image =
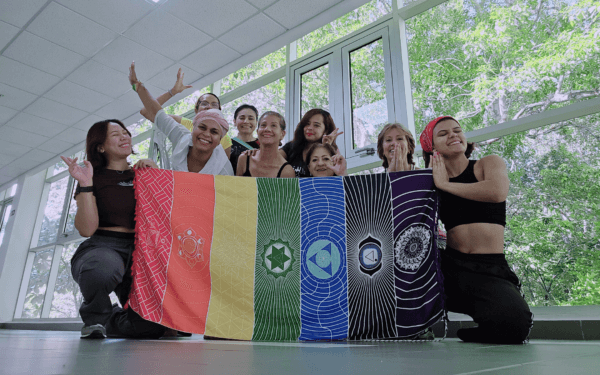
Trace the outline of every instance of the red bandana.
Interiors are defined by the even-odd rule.
[[[458,123],[452,116],[441,116],[436,118],[430,122],[428,124],[423,131],[420,136],[420,143],[422,148],[424,152],[429,153],[433,153],[433,131],[436,125],[441,121],[445,119],[452,119]]]

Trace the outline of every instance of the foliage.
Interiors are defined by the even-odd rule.
[[[35,255],[29,281],[21,318],[40,318],[41,314],[51,267],[52,259],[54,252],[54,248],[50,248],[42,251],[38,251]]]
[[[286,63],[286,47],[284,47],[268,55],[229,75],[221,80],[221,94],[227,93],[260,77],[285,65]]]

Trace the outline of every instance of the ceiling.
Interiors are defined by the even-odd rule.
[[[179,66],[185,71],[185,81],[199,89],[268,54],[367,2],[367,0],[166,0],[159,0],[157,5],[151,0],[2,0],[0,7],[0,165],[0,186],[29,171],[39,170],[41,166],[57,159],[59,155],[82,147],[88,129],[94,122],[107,118],[120,118],[128,125],[139,119],[140,100],[128,83],[127,75],[130,62],[135,60],[138,77],[155,96],[171,88]],[[169,103],[180,99],[192,91],[188,91],[172,99]]]

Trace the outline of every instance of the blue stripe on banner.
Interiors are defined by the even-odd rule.
[[[437,205],[438,201],[431,170],[421,170],[421,171],[389,173],[392,191],[392,212],[394,228],[394,250],[396,302],[396,328],[399,337],[408,337],[419,333],[439,320],[443,315],[444,308],[443,297],[443,286],[435,234]]]
[[[299,340],[322,340],[343,339],[347,337],[348,327],[347,273],[345,236],[346,238],[345,219],[344,190],[342,177],[329,177],[325,178],[300,178],[301,212],[301,331]]]

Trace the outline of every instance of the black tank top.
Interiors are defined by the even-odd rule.
[[[498,224],[506,226],[506,201],[498,203],[482,202],[463,198],[440,190],[441,201],[440,206],[440,218],[444,224],[447,231],[459,225],[474,223],[491,223]],[[469,160],[468,166],[459,176],[449,179],[450,182],[467,183],[474,183],[478,181],[474,173],[474,166],[477,160]]]
[[[246,160],[247,160],[246,165],[246,169],[243,175],[241,176],[245,176],[252,177],[252,176],[249,169],[250,163],[250,157],[247,157]],[[290,163],[287,162],[283,164],[279,170],[277,175],[276,178],[280,178],[282,172],[285,167],[286,166],[290,164]]]

